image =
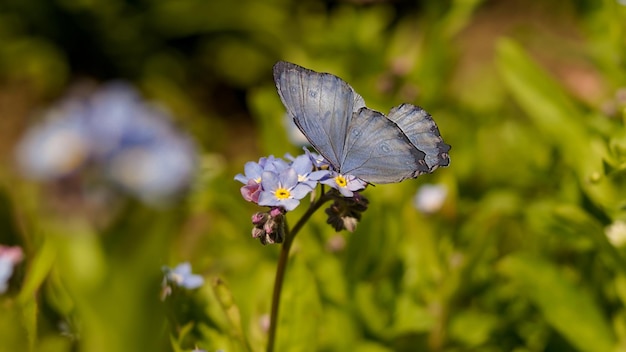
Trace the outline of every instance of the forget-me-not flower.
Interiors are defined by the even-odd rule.
[[[307,155],[301,155],[293,159],[291,166],[296,171],[298,178],[298,182],[308,185],[312,189],[314,189],[320,179],[328,173],[325,171],[313,171],[313,165],[310,159]]]
[[[326,176],[320,181],[320,183],[328,185],[333,188],[338,190],[344,197],[353,197],[354,193],[355,192],[363,189],[367,186],[366,182],[352,175],[343,175],[338,173],[334,171],[328,171]]]
[[[294,168],[288,168],[277,174],[266,170],[262,175],[262,185],[263,189],[260,194],[258,205],[277,207],[282,207],[289,212],[294,209],[299,205],[300,199],[304,198],[311,190],[309,186],[298,181],[298,175]]]

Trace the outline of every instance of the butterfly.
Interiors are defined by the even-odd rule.
[[[280,61],[274,65],[273,72],[274,80],[280,97],[289,114],[310,143],[331,165],[335,171],[345,175],[353,175],[369,183],[394,183],[434,171],[438,167],[448,165],[450,146],[444,142],[432,117],[422,108],[409,104],[403,104],[392,109],[387,116],[366,107],[363,98],[347,83],[337,76],[327,73],[320,73],[288,62]]]

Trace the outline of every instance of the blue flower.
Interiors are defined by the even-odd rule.
[[[260,158],[258,163],[254,162],[247,162],[244,166],[244,174],[237,174],[234,179],[244,184],[248,184],[250,180],[254,180],[254,182],[261,184],[262,175],[264,171],[269,171],[277,173],[290,167],[288,163],[283,160],[279,158],[275,158],[272,154],[268,157],[264,157]]]
[[[189,187],[195,172],[197,157],[195,147],[189,138],[179,132],[172,126],[169,115],[161,108],[142,100],[139,94],[128,84],[121,82],[112,82],[93,92],[66,98],[50,110],[42,123],[31,128],[22,139],[17,148],[17,157],[23,171],[32,178],[44,181],[57,181],[69,175],[82,175],[93,179],[95,174],[97,181],[110,184],[149,203],[160,202]]]
[[[258,203],[260,194],[262,190],[261,182],[262,180],[262,176],[265,171],[269,171],[273,173],[278,173],[290,167],[288,163],[281,159],[270,155],[271,156],[261,158],[258,163],[254,162],[247,162],[244,166],[244,174],[237,174],[234,179],[245,184],[240,189],[243,198],[248,201]]]
[[[192,274],[191,266],[189,262],[185,262],[178,265],[173,269],[170,269],[164,266],[164,270],[166,273],[166,278],[167,282],[174,284],[177,286],[188,289],[195,289],[201,287],[204,283],[204,278],[200,275]]]
[[[277,173],[269,171],[262,172],[262,190],[260,194],[258,204],[264,206],[281,207],[288,211],[295,209],[299,204],[299,200],[312,190],[308,185],[298,182],[298,174],[294,168],[290,167]]]
[[[326,175],[320,182],[338,190],[344,197],[353,197],[355,192],[363,189],[367,186],[366,182],[352,175],[343,175],[338,173],[334,171],[328,171]]]
[[[14,266],[20,262],[23,257],[23,253],[21,247],[9,247],[0,245],[0,293],[4,293],[8,288],[8,281],[13,273]]]
[[[244,174],[237,174],[234,179],[244,184],[248,184],[249,181],[252,180],[258,184],[262,183],[261,182],[261,177],[264,170],[263,166],[258,163],[254,162],[247,162],[244,166]]]
[[[300,155],[293,160],[291,167],[296,171],[298,178],[298,182],[305,184],[311,188],[311,190],[315,188],[319,180],[328,173],[325,171],[313,171],[313,165],[309,156],[305,155]]]

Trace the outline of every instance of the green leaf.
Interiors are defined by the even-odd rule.
[[[561,270],[547,260],[527,254],[516,254],[503,259],[499,264],[499,271],[520,286],[519,293],[529,298],[541,312],[546,320],[574,346],[583,351],[612,351],[616,342],[609,324],[591,295],[569,279],[564,276]]]
[[[581,112],[563,90],[541,67],[536,64],[518,44],[508,39],[503,39],[498,42],[497,49],[497,63],[499,71],[509,91],[529,117],[542,132],[564,143],[573,150],[579,149],[578,143],[585,139],[585,134],[581,125],[574,122],[581,122]]]
[[[484,343],[489,339],[490,335],[498,325],[498,317],[491,314],[470,309],[470,310],[461,311],[451,319],[450,334],[454,339],[461,341],[468,346],[476,347]]]
[[[277,336],[276,351],[316,351],[318,334],[318,328],[321,316],[321,305],[318,290],[312,277],[311,271],[306,267],[304,262],[299,257],[295,256],[290,260],[281,298],[277,331]]]
[[[46,240],[35,255],[28,270],[23,286],[19,295],[18,299],[22,304],[26,304],[30,300],[34,299],[35,294],[49,273],[51,269],[56,256],[56,250],[51,240]]]

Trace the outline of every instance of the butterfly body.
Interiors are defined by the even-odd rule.
[[[294,64],[280,61],[274,67],[274,78],[279,95],[289,114],[311,144],[339,173],[353,175],[369,183],[394,183],[430,172],[440,166],[447,166],[449,162],[448,153],[450,146],[444,143],[435,124],[430,115],[420,108],[409,104],[403,104],[391,110],[388,117],[381,113],[366,107],[363,98],[343,80],[329,73],[319,73]]]

